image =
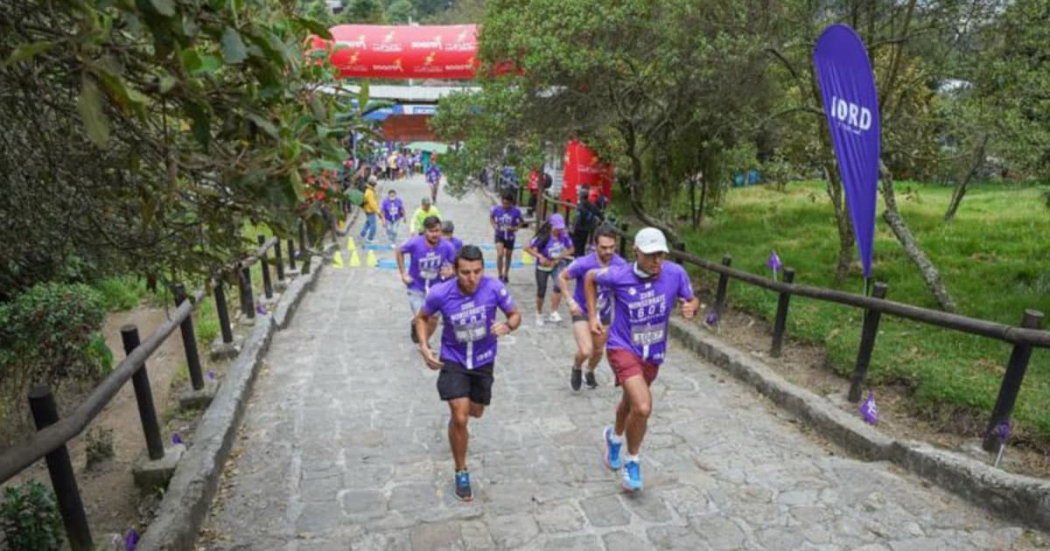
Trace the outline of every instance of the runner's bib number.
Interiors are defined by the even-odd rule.
[[[644,325],[642,326],[633,326],[631,329],[632,343],[637,346],[648,346],[665,341],[665,325]]]
[[[467,343],[480,341],[487,336],[487,327],[484,319],[468,321],[463,324],[455,326],[454,330],[455,338],[458,343]]]

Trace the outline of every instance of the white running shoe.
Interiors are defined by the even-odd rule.
[[[541,328],[544,324],[544,320],[542,314],[537,314],[536,319],[536,326]]]
[[[555,311],[550,314],[549,318],[548,318],[550,322],[557,323],[562,321],[562,317],[560,315],[557,311]]]

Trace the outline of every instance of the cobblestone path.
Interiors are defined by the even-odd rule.
[[[326,268],[315,291],[306,297],[289,328],[277,333],[257,383],[220,495],[210,512],[201,548],[304,551],[387,549],[686,549],[1003,549],[1028,546],[1023,531],[886,464],[863,462],[840,456],[811,438],[759,396],[674,344],[654,388],[654,411],[641,459],[647,487],[640,495],[623,495],[618,477],[601,466],[600,430],[611,421],[618,394],[605,361],[599,368],[600,388],[574,395],[567,384],[573,346],[568,322],[536,328],[532,311],[534,284],[531,266],[513,270],[511,289],[524,315],[523,327],[500,344],[492,404],[481,421],[472,421],[469,457],[476,495],[474,503],[462,504],[451,495],[452,467],[446,436],[447,408],[435,391],[436,374],[426,368],[408,337],[408,304],[388,250],[379,250],[380,267]],[[466,242],[490,244],[486,199],[471,194],[461,201],[440,197],[438,205]],[[426,188],[419,178],[395,184],[411,213]],[[367,255],[358,240],[358,251],[364,263]]]

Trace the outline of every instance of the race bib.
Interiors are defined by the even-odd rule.
[[[665,326],[661,324],[659,325],[650,325],[632,326],[631,330],[632,344],[642,347],[660,343],[665,340]]]
[[[454,333],[456,342],[465,344],[466,343],[478,342],[487,336],[486,320],[482,318],[469,320],[454,327]]]

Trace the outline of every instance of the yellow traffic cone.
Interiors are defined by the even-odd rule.
[[[338,225],[338,231],[340,231],[340,232],[344,231],[345,225],[345,220],[339,220]]]
[[[360,267],[361,263],[360,259],[356,250],[351,252],[350,265],[352,267]]]
[[[333,256],[332,267],[342,269],[344,265],[343,257],[341,251],[337,250]]]
[[[351,252],[357,251],[356,250],[356,246],[354,241],[352,237],[348,237],[347,244],[347,250]]]
[[[527,252],[523,251],[522,254],[522,264],[526,266],[534,264],[534,260],[532,256]]]
[[[367,265],[370,267],[374,267],[378,266],[378,260],[373,250],[368,250],[367,257]]]

